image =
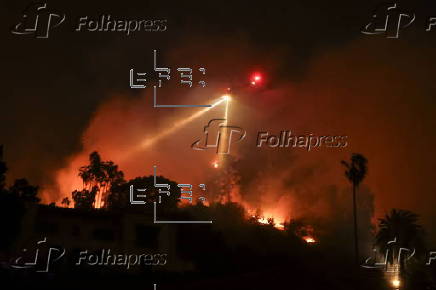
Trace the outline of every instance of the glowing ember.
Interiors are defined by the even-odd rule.
[[[268,219],[264,218],[258,218],[257,221],[262,224],[268,224],[268,222],[269,224]]]
[[[285,228],[284,224],[275,224],[275,227],[280,230],[285,230]]]
[[[303,239],[306,243],[311,244],[316,243],[316,240],[312,237],[308,236],[304,236],[306,237],[303,237]]]
[[[285,228],[283,223],[277,224],[274,222],[274,218],[272,217],[269,218],[252,216],[252,217],[256,219],[256,220],[259,224],[268,225],[272,225],[277,229],[282,230],[286,229]]]

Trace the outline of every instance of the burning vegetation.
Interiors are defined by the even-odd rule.
[[[133,186],[136,188],[147,188],[147,203],[157,202],[160,194],[154,185],[153,176],[135,178],[128,181],[124,180],[124,173],[118,169],[118,166],[111,161],[103,161],[97,152],[92,152],[89,157],[89,165],[85,165],[80,167],[78,175],[82,180],[83,186],[81,190],[74,190],[71,195],[73,203],[67,197],[62,200],[63,207],[70,207],[86,209],[103,209],[126,208],[132,206],[129,202],[129,187]],[[237,161],[231,157],[228,157],[222,161],[222,165],[214,176],[211,188],[211,192],[206,201],[198,201],[199,205],[208,207],[214,204],[237,204],[243,211],[243,216],[246,221],[252,223],[271,227],[281,231],[288,231],[299,237],[308,244],[316,243],[314,236],[314,228],[298,220],[287,220],[282,216],[276,215],[271,211],[264,213],[261,208],[254,209],[249,203],[243,201],[239,193],[240,177],[234,165]],[[164,197],[164,206],[174,209],[178,207],[186,209],[190,206],[196,206],[189,203],[180,199],[181,194],[175,182],[160,176],[157,179],[159,183],[169,184],[172,189],[170,195]]]

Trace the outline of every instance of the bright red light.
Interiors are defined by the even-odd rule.
[[[259,73],[253,73],[250,78],[250,84],[253,86],[255,86],[261,83],[262,81],[262,75]]]

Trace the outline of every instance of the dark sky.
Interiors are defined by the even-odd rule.
[[[432,208],[436,201],[434,144],[435,106],[435,84],[434,79],[436,31],[425,32],[425,23],[429,16],[436,16],[436,4],[432,1],[408,1],[396,2],[403,10],[416,13],[416,20],[412,26],[402,31],[399,39],[363,35],[359,30],[371,20],[372,11],[385,2],[373,1],[253,1],[246,2],[204,1],[122,1],[118,2],[60,1],[47,2],[49,8],[66,14],[66,22],[51,31],[48,40],[10,34],[10,28],[19,22],[27,1],[10,1],[2,4],[2,77],[4,90],[0,99],[0,143],[5,144],[5,155],[10,169],[8,182],[22,176],[43,187],[56,186],[55,172],[69,166],[72,156],[89,153],[87,145],[95,132],[96,144],[108,144],[121,138],[139,117],[120,114],[124,109],[131,113],[142,114],[147,131],[178,116],[176,111],[168,110],[163,120],[157,119],[150,98],[143,112],[133,106],[142,100],[142,95],[128,88],[128,70],[132,67],[151,67],[152,49],[158,49],[162,59],[172,64],[206,64],[211,88],[227,81],[240,79],[254,67],[268,72],[268,90],[257,98],[245,99],[240,108],[258,119],[255,123],[241,117],[239,121],[256,132],[268,123],[271,130],[291,129],[312,130],[319,132],[339,131],[350,136],[350,148],[343,152],[305,155],[301,167],[322,168],[328,161],[338,179],[334,181],[323,173],[321,178],[309,182],[346,186],[336,163],[357,151],[367,155],[371,170],[367,180],[369,188],[375,195],[378,215],[394,206],[415,210],[435,227]],[[79,16],[97,17],[106,13],[118,19],[167,19],[168,30],[164,32],[137,32],[127,37],[124,32],[73,32]],[[124,119],[119,132],[99,128],[111,123],[111,116]],[[125,163],[126,170],[132,175],[139,174],[139,164]],[[168,145],[173,155],[176,149]],[[113,155],[105,158],[117,160]]]

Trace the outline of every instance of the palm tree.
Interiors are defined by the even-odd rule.
[[[392,264],[394,261],[395,255],[401,247],[412,251],[416,250],[417,253],[421,253],[425,252],[424,239],[424,232],[421,226],[417,222],[419,216],[411,211],[392,209],[390,214],[386,214],[384,218],[379,219],[379,230],[376,236],[376,246],[384,256],[385,256],[389,248],[391,250],[387,260]],[[399,266],[401,270],[404,266],[404,256],[401,256]],[[396,241],[391,247],[388,243],[395,240]]]
[[[357,214],[356,203],[356,192],[359,185],[362,181],[366,175],[367,171],[367,159],[361,154],[353,153],[351,157],[351,162],[341,161],[341,163],[346,167],[345,175],[352,185],[353,191],[353,206],[354,228],[354,236],[355,258],[356,263],[358,266],[359,260],[358,234]]]

